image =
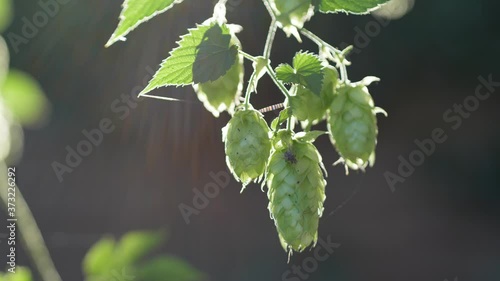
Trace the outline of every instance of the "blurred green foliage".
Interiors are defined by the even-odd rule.
[[[5,30],[11,22],[12,21],[13,9],[12,0],[0,0],[0,32],[6,31]]]
[[[0,281],[33,281],[31,272],[28,268],[24,267],[18,267],[15,269],[15,273],[7,272],[6,273],[0,272]]]
[[[49,103],[38,83],[30,75],[18,70],[10,70],[6,76],[3,85],[0,86],[0,95],[2,98],[5,105],[9,108],[13,115],[14,119],[26,127],[33,127],[45,123],[50,108]]]
[[[48,118],[50,108],[50,104],[38,82],[30,75],[22,71],[9,69],[9,54],[7,44],[1,35],[0,38],[0,161],[15,162],[19,159],[22,151],[23,143],[23,136],[21,126],[28,127],[38,127],[44,124]],[[10,23],[12,19],[12,4],[11,0],[0,0],[0,32],[4,31]]]
[[[150,260],[142,261],[146,256],[165,242],[165,232],[160,232],[134,231],[126,234],[118,241],[110,236],[104,237],[93,245],[86,255],[83,261],[83,270],[87,281],[121,280],[148,281],[195,281],[202,280],[204,275],[185,261],[175,257],[165,255],[156,257]]]

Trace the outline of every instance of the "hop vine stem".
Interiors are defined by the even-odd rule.
[[[257,59],[253,56],[241,50],[239,50],[239,52],[242,56],[243,54],[243,57],[251,61],[255,62],[256,60]]]
[[[245,109],[248,109],[250,104],[250,99],[251,93],[254,87],[253,86],[255,78],[257,74],[257,73],[254,69],[254,71],[251,76],[248,84],[245,96],[245,101],[244,103]]]
[[[333,52],[340,65],[341,78],[343,82],[349,82],[348,77],[346,64],[346,60],[344,52],[334,47],[328,43],[312,32],[304,28],[300,29],[301,34],[308,38],[315,43],[321,48],[323,47]]]
[[[45,281],[62,281],[62,280],[51,258],[39,228],[38,227],[32,213],[19,188],[16,183],[15,189],[16,191],[16,204],[17,226],[20,232],[20,238],[27,253],[39,273],[42,280]],[[7,180],[4,176],[0,176],[0,196],[4,209],[8,209],[9,199],[7,191],[8,189],[6,185]],[[6,164],[0,161],[0,170],[5,171],[7,170]]]
[[[268,12],[271,17],[271,21],[263,53],[263,57],[268,60],[270,59],[272,48],[274,41],[277,29],[277,24],[276,17],[270,5],[268,0],[263,0],[263,3],[268,11]],[[255,69],[248,83],[247,90],[245,96],[245,108],[247,108],[250,103],[250,99],[252,92],[255,87],[253,85],[259,81],[255,81],[257,74]],[[267,71],[275,83],[279,83],[274,72],[270,66],[266,66]],[[239,52],[247,59],[254,62],[257,60],[255,57],[248,54],[242,51]],[[284,89],[284,90],[279,86],[281,91],[288,97],[288,93],[285,87],[281,85]],[[220,0],[220,2],[224,0]]]

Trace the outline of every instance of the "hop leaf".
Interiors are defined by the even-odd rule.
[[[374,102],[366,86],[361,84],[351,84],[342,86],[337,93],[334,98],[329,111],[328,128],[331,135],[331,140],[334,145],[348,167],[354,170],[360,169],[362,170],[368,165],[373,166],[375,159],[375,150],[378,132],[376,116],[378,109],[374,107]]]
[[[161,1],[151,0],[125,0],[123,4],[123,9],[120,16],[120,22],[117,28],[114,32],[109,40],[106,44],[107,47],[120,40],[124,40],[124,37],[142,23],[147,21],[155,16],[168,10],[178,3],[182,2],[182,0],[165,0]],[[1,2],[5,0],[0,0]]]
[[[293,67],[287,64],[281,64],[276,69],[277,78],[287,84],[291,83],[301,85],[319,96],[322,88],[322,81],[323,77],[321,60],[315,55],[305,52],[298,52],[293,59]]]
[[[253,109],[237,111],[227,125],[223,129],[223,140],[225,143],[226,161],[229,168],[237,180],[242,182],[244,187],[252,181],[257,181],[263,176],[270,153],[271,149],[271,141],[269,137],[270,130],[261,113]]]
[[[311,244],[316,244],[319,219],[322,216],[326,182],[323,176],[322,169],[321,156],[315,147],[311,143],[294,140],[287,140],[286,136],[279,141],[275,141],[276,145],[270,159],[266,174],[266,180],[268,188],[269,209],[271,216],[274,220],[280,240],[285,251],[302,251]],[[283,136],[278,133],[278,137]]]
[[[231,43],[231,33],[229,28],[224,24],[220,26],[217,22],[211,23],[197,26],[197,28],[190,29],[188,34],[183,36],[178,47],[172,51],[170,57],[165,60],[148,85],[140,94],[145,94],[159,87],[168,86],[183,86],[195,83],[202,83],[214,81],[221,77],[235,64],[239,47]]]
[[[342,12],[354,14],[365,14],[370,12],[376,9],[381,5],[389,1],[390,0],[358,0],[354,1],[350,0],[313,0],[313,4],[318,7],[318,10],[323,13],[335,13]]]
[[[202,101],[206,109],[212,113],[216,117],[218,117],[220,113],[227,110],[232,114],[236,105],[239,103],[238,99],[241,95],[243,87],[244,69],[243,60],[243,56],[239,55],[237,61],[229,70],[226,74],[215,81],[197,84],[193,85],[194,89],[197,94],[199,100]],[[235,45],[240,46],[238,39],[233,35],[233,40]]]

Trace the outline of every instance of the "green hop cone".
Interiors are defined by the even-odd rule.
[[[219,117],[220,113],[227,110],[231,114],[239,102],[238,98],[241,96],[243,87],[244,73],[244,59],[242,55],[239,55],[234,65],[230,68],[226,74],[215,81],[192,85],[195,91],[199,100],[203,103],[206,109],[212,113],[215,117]],[[232,41],[236,45],[240,46],[240,43],[234,35]]]
[[[338,79],[338,71],[333,67],[326,67],[323,69],[324,75],[322,88],[319,96],[308,89],[300,85],[294,86],[296,89],[295,95],[291,96],[289,100],[289,104],[295,117],[300,121],[302,121],[302,126],[305,127],[316,124],[325,118],[328,109],[333,99],[336,90]]]
[[[271,0],[270,3],[273,10],[276,15],[279,27],[283,29],[287,36],[294,35],[300,43],[301,41],[300,36],[298,30],[302,28],[305,22],[309,20],[314,14],[314,10],[312,4],[312,0]]]
[[[373,166],[375,159],[375,150],[378,132],[376,114],[384,111],[376,107],[366,85],[379,79],[369,78],[363,81],[355,84],[350,84],[342,86],[336,94],[330,107],[328,123],[328,127],[332,144],[335,146],[346,166],[354,170],[364,170],[368,165]]]
[[[261,113],[253,109],[236,111],[234,115],[227,125],[222,129],[223,133],[223,140],[225,144],[226,160],[228,167],[237,180],[242,182],[244,187],[252,181],[258,181],[264,174],[266,165],[268,161],[271,149],[270,130]]]
[[[323,176],[322,169],[323,165],[320,154],[313,144],[290,139],[285,136],[277,143],[271,156],[266,173],[266,180],[268,188],[269,209],[271,216],[274,220],[283,248],[291,253],[292,250],[300,252],[310,245],[317,242],[319,220],[323,212],[323,203],[325,199],[325,191],[326,181]]]

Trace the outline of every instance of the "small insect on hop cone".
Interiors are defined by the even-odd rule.
[[[275,142],[275,146],[269,162],[266,174],[266,180],[268,188],[269,209],[271,216],[274,220],[283,248],[290,253],[294,250],[300,252],[310,245],[317,242],[319,218],[322,216],[326,182],[323,175],[321,157],[315,146],[308,142],[303,142],[293,139],[286,140],[286,133],[284,138]]]
[[[228,167],[237,180],[243,183],[243,187],[254,181],[259,181],[264,175],[266,165],[268,161],[271,149],[270,130],[261,113],[253,109],[243,109],[236,112],[227,125],[223,129],[223,140],[225,144],[226,160]]]
[[[330,107],[328,123],[328,127],[331,141],[339,153],[346,167],[356,170],[360,169],[364,170],[368,165],[372,166],[375,161],[375,150],[378,132],[376,114],[379,113],[386,113],[382,109],[375,107],[373,100],[369,92],[367,87],[371,82],[378,81],[378,78],[372,77],[368,77],[358,83],[343,85],[337,92]]]

